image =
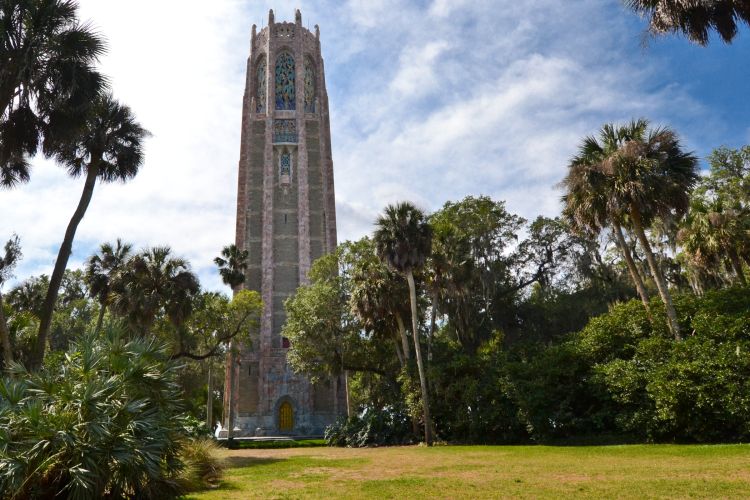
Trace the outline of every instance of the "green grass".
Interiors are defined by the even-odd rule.
[[[258,450],[225,450],[229,468],[219,489],[191,495],[189,499],[299,498],[511,498],[557,498],[562,496],[588,498],[750,498],[750,445],[627,445],[622,446],[568,447],[526,446],[509,447],[485,446],[402,447],[367,449],[345,449],[333,448]]]

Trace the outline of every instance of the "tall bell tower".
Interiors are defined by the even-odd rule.
[[[251,345],[241,347],[239,356],[227,363],[227,385],[234,377],[234,389],[225,391],[225,426],[229,403],[234,404],[235,426],[241,429],[240,435],[318,435],[345,410],[345,387],[340,377],[314,384],[291,370],[285,358],[290,342],[280,335],[285,320],[284,301],[306,282],[311,264],[315,259],[335,249],[337,240],[334,186],[328,105],[318,25],[314,33],[303,27],[301,13],[297,9],[294,22],[276,22],[271,9],[267,26],[257,32],[253,24],[243,106],[237,201],[236,244],[250,253],[244,288],[261,292],[264,307],[259,332],[251,332]]]

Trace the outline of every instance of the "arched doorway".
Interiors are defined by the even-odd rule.
[[[294,418],[293,407],[287,400],[280,405],[278,413],[278,426],[280,432],[291,432],[294,427]]]

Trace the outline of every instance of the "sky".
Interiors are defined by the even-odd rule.
[[[706,49],[677,36],[651,38],[645,35],[646,22],[623,7],[621,0],[339,0],[278,0],[272,4],[243,0],[80,0],[80,18],[91,22],[109,41],[100,69],[109,76],[115,97],[132,108],[138,120],[153,134],[146,144],[146,162],[137,177],[126,184],[100,184],[76,236],[69,267],[79,267],[102,243],[120,237],[139,248],[168,244],[176,255],[189,259],[206,289],[223,289],[212,261],[224,245],[233,242],[242,98],[252,24],[265,27],[272,7],[277,21],[293,21],[295,8],[301,9],[303,25],[312,30],[319,24],[330,109],[339,242],[370,234],[375,216],[389,203],[409,199],[428,212],[469,195],[486,195],[506,202],[509,210],[528,219],[559,214],[559,183],[583,136],[596,133],[602,124],[643,117],[676,130],[685,146],[703,160],[717,146],[739,147],[750,143],[750,32],[745,26],[731,46],[714,39]],[[82,179],[70,179],[61,167],[41,158],[34,158],[31,183],[0,193],[0,240],[16,233],[21,237],[24,258],[16,271],[16,281],[51,272],[63,234],[80,196]]]

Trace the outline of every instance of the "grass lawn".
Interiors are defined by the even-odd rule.
[[[190,495],[190,499],[296,498],[302,497],[323,498],[476,498],[480,497],[551,498],[566,496],[601,498],[729,498],[750,498],[750,445],[629,445],[621,446],[563,447],[529,446],[477,446],[405,447],[362,449],[316,448],[259,450],[224,450],[229,468],[220,489]]]

